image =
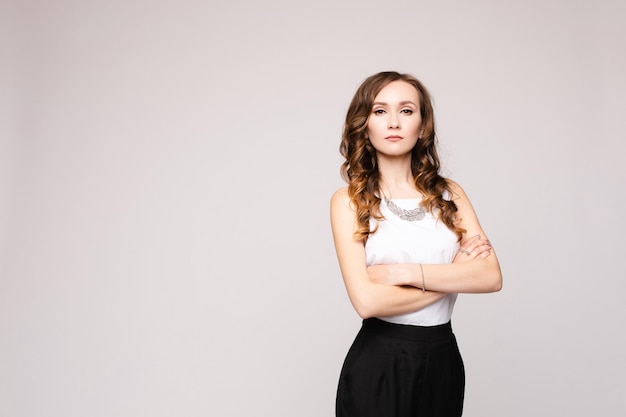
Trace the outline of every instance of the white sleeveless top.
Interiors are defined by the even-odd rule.
[[[412,221],[403,220],[391,212],[383,199],[380,205],[380,210],[385,219],[377,222],[374,218],[370,219],[370,226],[372,230],[378,222],[378,230],[368,238],[365,247],[367,265],[405,263],[440,264],[451,263],[459,247],[456,235],[441,221],[428,212],[422,220]],[[432,326],[447,323],[451,318],[457,294],[451,292],[438,301],[415,312],[399,315],[379,318],[386,321],[394,323],[425,326]],[[399,207],[409,210],[417,207],[421,199],[395,199],[391,200]],[[426,277],[426,289],[428,289],[428,277]]]

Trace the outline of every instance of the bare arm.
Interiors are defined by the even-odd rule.
[[[354,211],[351,207],[349,197],[346,189],[340,189],[333,196],[331,200],[331,223],[335,247],[343,278],[351,303],[361,318],[391,316],[416,311],[442,298],[446,294],[429,291],[424,292],[414,287],[406,286],[388,285],[371,281],[367,270],[364,243],[360,241],[355,240],[353,235],[356,229],[356,219]]]
[[[457,216],[460,221],[460,226],[466,230],[460,250],[451,264],[422,264],[425,288],[429,290],[447,293],[485,293],[499,291],[502,286],[502,275],[497,257],[490,245],[481,227],[475,212],[466,194],[458,184],[451,182],[454,200],[458,208]],[[378,265],[368,268],[368,273],[373,281],[390,285],[410,285],[418,288],[422,288],[422,271],[419,264],[395,264],[393,265]]]

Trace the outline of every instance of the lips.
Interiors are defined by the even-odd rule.
[[[385,137],[385,139],[392,142],[396,142],[401,140],[404,139],[400,136],[394,135],[389,136]]]

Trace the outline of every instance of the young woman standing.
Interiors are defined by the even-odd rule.
[[[345,159],[341,173],[349,186],[334,193],[331,202],[331,222],[335,246],[344,282],[352,305],[364,322],[344,362],[337,391],[336,416],[341,417],[461,416],[465,381],[463,364],[450,323],[457,293],[482,293],[500,291],[502,280],[498,260],[463,189],[456,183],[440,176],[432,104],[425,86],[412,76],[395,72],[382,72],[367,78],[358,89],[348,109],[340,150]]]

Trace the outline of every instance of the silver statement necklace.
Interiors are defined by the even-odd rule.
[[[398,216],[401,220],[410,221],[417,221],[422,220],[425,216],[425,210],[423,206],[418,202],[418,207],[410,210],[407,210],[399,207],[385,196],[384,200],[389,209],[394,215]]]

